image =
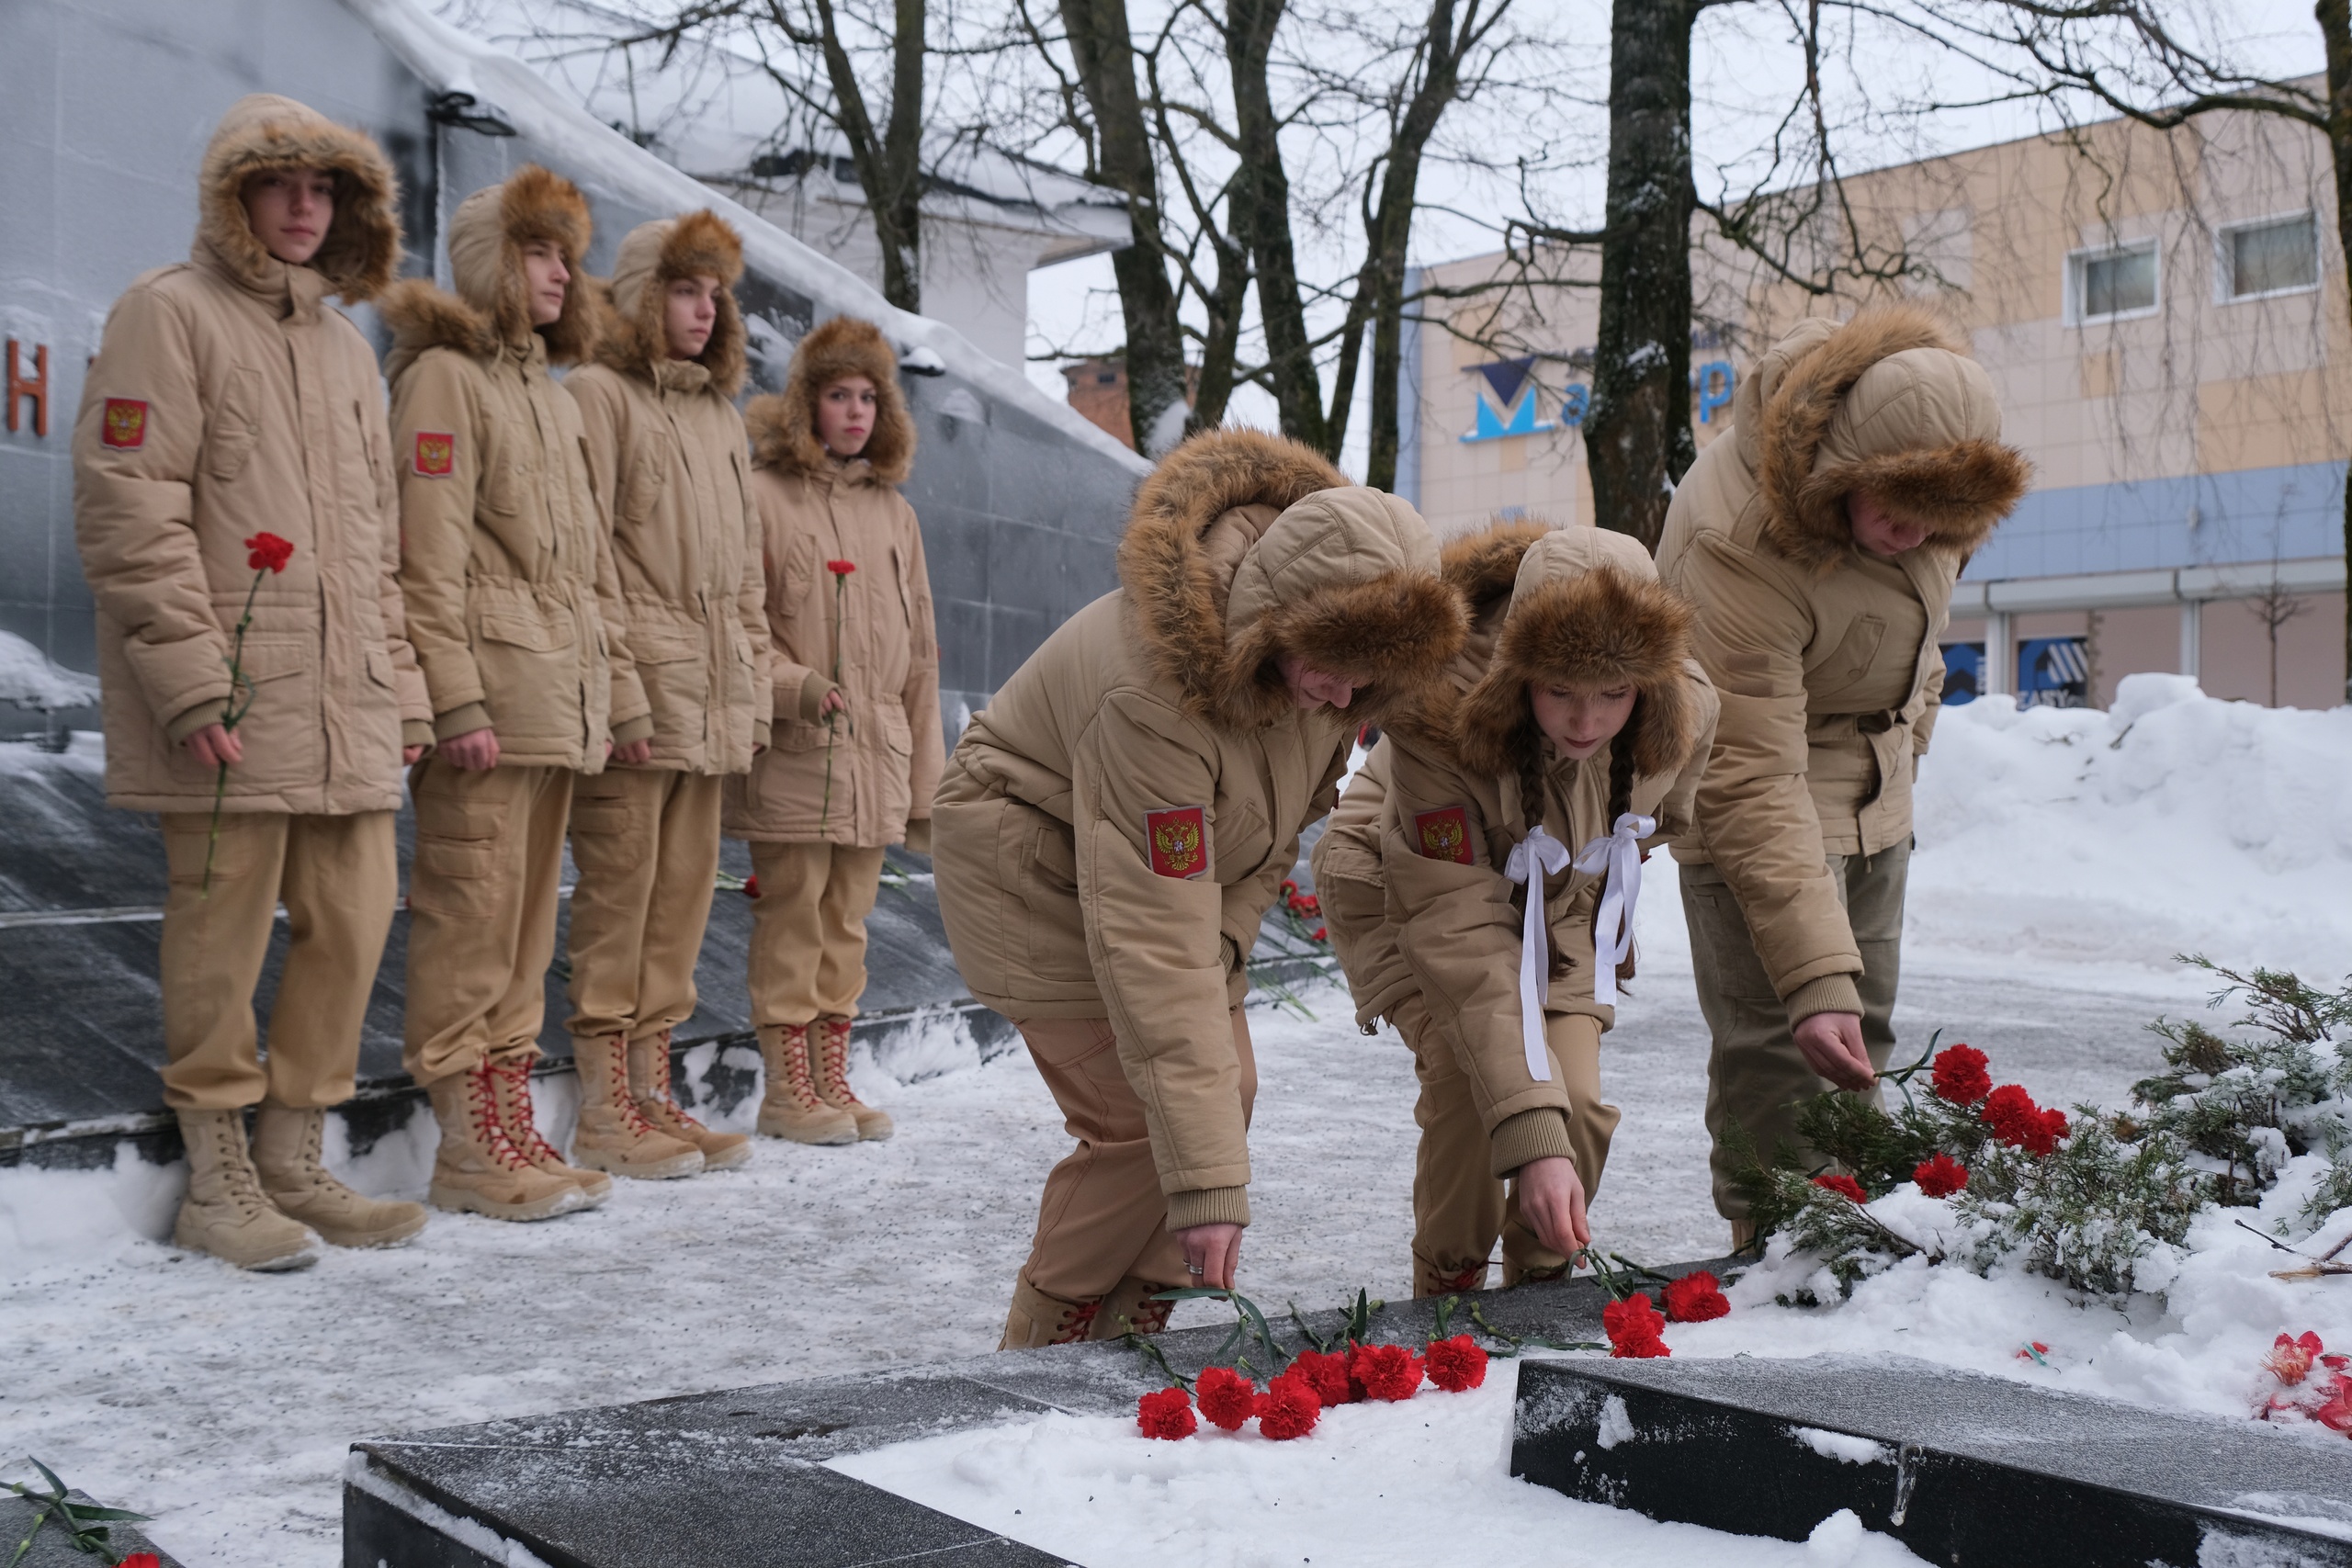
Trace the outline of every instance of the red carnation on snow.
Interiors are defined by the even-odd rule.
[[[2293,1386],[2302,1382],[2313,1364],[2323,1355],[2324,1344],[2315,1333],[2308,1331],[2297,1337],[2281,1332],[2276,1338],[2272,1351],[2265,1359],[2265,1366],[2285,1385]]]
[[[1668,1282],[1662,1291],[1666,1317],[1668,1321],[1685,1323],[1708,1321],[1728,1315],[1732,1306],[1721,1290],[1720,1282],[1712,1272],[1701,1270]]]
[[[1392,1345],[1357,1345],[1351,1350],[1349,1368],[1351,1378],[1362,1384],[1367,1397],[1396,1403],[1412,1397],[1423,1380],[1425,1362],[1406,1347]]]
[[[255,571],[282,572],[296,549],[292,543],[270,532],[265,531],[244,540],[244,544],[249,552],[248,559],[249,567]]]
[[[1362,1397],[1361,1391],[1353,1385],[1350,1374],[1348,1359],[1344,1354],[1306,1349],[1300,1352],[1283,1375],[1304,1379],[1316,1393],[1322,1407],[1326,1408],[1354,1402]]]
[[[1306,1379],[1289,1371],[1272,1379],[1266,1391],[1256,1396],[1254,1407],[1261,1435],[1274,1441],[1290,1440],[1310,1434],[1319,1419],[1322,1404],[1315,1386]]]
[[[1988,1059],[1984,1054],[1962,1043],[1945,1049],[1935,1056],[1932,1066],[1932,1091],[1939,1098],[1958,1106],[1972,1106],[1984,1100],[1993,1089],[1986,1069]]]
[[[1458,1335],[1448,1338],[1429,1342],[1426,1363],[1428,1379],[1443,1392],[1457,1393],[1482,1386],[1487,1373],[1488,1356],[1468,1335]]]
[[[1868,1196],[1865,1190],[1854,1178],[1842,1174],[1827,1174],[1812,1179],[1812,1185],[1844,1197],[1859,1205],[1868,1201]]]
[[[1137,1405],[1137,1425],[1146,1438],[1172,1440],[1190,1437],[1198,1427],[1188,1393],[1181,1387],[1171,1386],[1140,1396]]]
[[[2010,1084],[1993,1089],[1979,1114],[2001,1142],[2038,1156],[2048,1155],[2071,1130],[2066,1117],[2059,1111],[2040,1109],[2021,1085]]]
[[[1663,1342],[1662,1332],[1666,1320],[1658,1314],[1647,1292],[1638,1292],[1625,1300],[1611,1303],[1603,1308],[1603,1327],[1611,1345],[1611,1357],[1622,1359],[1648,1359],[1670,1356],[1670,1348]]]
[[[1912,1175],[1923,1195],[1932,1198],[1943,1198],[1964,1189],[1968,1181],[1968,1171],[1948,1155],[1939,1152],[1932,1158],[1918,1165]]]
[[[844,578],[857,570],[854,562],[844,559],[832,559],[826,562],[827,570],[838,578]]]
[[[1254,1382],[1224,1367],[1211,1366],[1204,1370],[1196,1383],[1196,1399],[1200,1414],[1221,1429],[1230,1432],[1239,1430],[1254,1414],[1256,1393]]]

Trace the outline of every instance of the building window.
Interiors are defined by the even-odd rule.
[[[2268,219],[2223,230],[2220,237],[2223,300],[2240,300],[2315,289],[2318,284],[2319,258],[2314,214],[2307,211],[2281,218]]]
[[[2154,312],[2158,299],[2158,265],[2155,243],[2153,239],[2108,249],[2077,253],[2069,258],[2069,289],[2075,325],[2126,319]]]

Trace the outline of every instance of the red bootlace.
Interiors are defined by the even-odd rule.
[[[1175,1303],[1147,1299],[1137,1304],[1126,1316],[1135,1333],[1157,1334],[1164,1330]]]
[[[1432,1272],[1430,1280],[1435,1288],[1435,1292],[1455,1292],[1482,1288],[1487,1275],[1487,1266],[1482,1263],[1451,1274]]]
[[[1061,1321],[1048,1343],[1057,1345],[1078,1342],[1085,1337],[1102,1303],[1098,1299],[1071,1306],[1065,1311]]]
[[[530,1067],[528,1059],[518,1059],[510,1065],[489,1068],[504,1081],[513,1099],[512,1110],[514,1127],[506,1130],[511,1140],[518,1129],[522,1136],[515,1145],[526,1162],[536,1165],[564,1164],[560,1155],[537,1128],[534,1107],[529,1086]]]
[[[650,1077],[654,1096],[675,1119],[685,1127],[698,1132],[706,1130],[701,1123],[685,1111],[675,1098],[672,1085],[670,1054],[671,1034],[669,1031],[662,1031],[654,1039],[654,1051]]]
[[[616,1087],[611,1096],[624,1129],[635,1137],[661,1136],[660,1130],[644,1117],[628,1086],[627,1064],[628,1045],[626,1035],[612,1035],[596,1041],[597,1049],[605,1051],[611,1059],[605,1065],[606,1081]]]
[[[788,1089],[797,1107],[805,1111],[830,1108],[815,1087],[808,1054],[808,1030],[807,1025],[784,1025],[782,1038],[786,1058],[786,1077]]]
[[[822,1025],[822,1048],[825,1054],[825,1071],[846,1106],[864,1106],[851,1087],[846,1073],[846,1055],[852,1031],[851,1021],[843,1020],[826,1020]]]
[[[487,1061],[469,1075],[467,1089],[469,1115],[472,1118],[474,1134],[495,1162],[510,1169],[523,1169],[533,1163],[510,1138],[498,1112],[496,1077],[500,1069]]]

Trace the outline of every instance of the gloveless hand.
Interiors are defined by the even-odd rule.
[[[1792,1032],[1793,1040],[1811,1068],[1840,1089],[1858,1092],[1871,1089],[1877,1079],[1862,1040],[1860,1015],[1843,1012],[1824,1012],[1811,1015],[1800,1022]]]
[[[243,759],[242,739],[221,724],[216,723],[205,727],[186,737],[182,743],[201,764],[209,767],[240,764]]]
[[[437,754],[452,765],[464,771],[485,771],[495,767],[499,761],[500,750],[494,728],[486,727],[438,742]]]
[[[1205,1288],[1233,1290],[1238,1248],[1244,1226],[1219,1223],[1185,1227],[1173,1232],[1183,1251],[1189,1284]]]
[[[1585,1191],[1572,1159],[1560,1156],[1547,1156],[1527,1162],[1517,1173],[1520,1216],[1548,1249],[1570,1257],[1591,1243]]]

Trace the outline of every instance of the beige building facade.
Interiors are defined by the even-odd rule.
[[[1736,379],[1756,353],[1803,314],[1846,314],[1865,299],[1892,292],[1933,300],[1966,330],[2003,396],[2007,434],[2037,465],[2033,492],[1962,575],[1948,651],[1957,684],[2041,702],[2106,704],[2125,673],[2188,671],[2217,698],[2326,707],[2345,700],[2343,489],[2352,442],[2352,341],[2327,149],[2317,132],[2263,116],[2216,116],[2167,134],[2118,122],[2091,127],[2075,140],[2031,138],[1849,177],[1844,192],[1873,276],[1814,296],[1713,240],[1694,251],[1693,432],[1702,446],[1725,429]],[[1446,533],[1501,513],[1580,525],[1596,522],[1581,432],[1597,316],[1594,256],[1538,252],[1532,257],[1480,256],[1422,269],[1419,287],[1500,286],[1427,312],[1408,342],[1401,489]],[[1801,272],[1810,261],[1800,229],[1791,257]]]

